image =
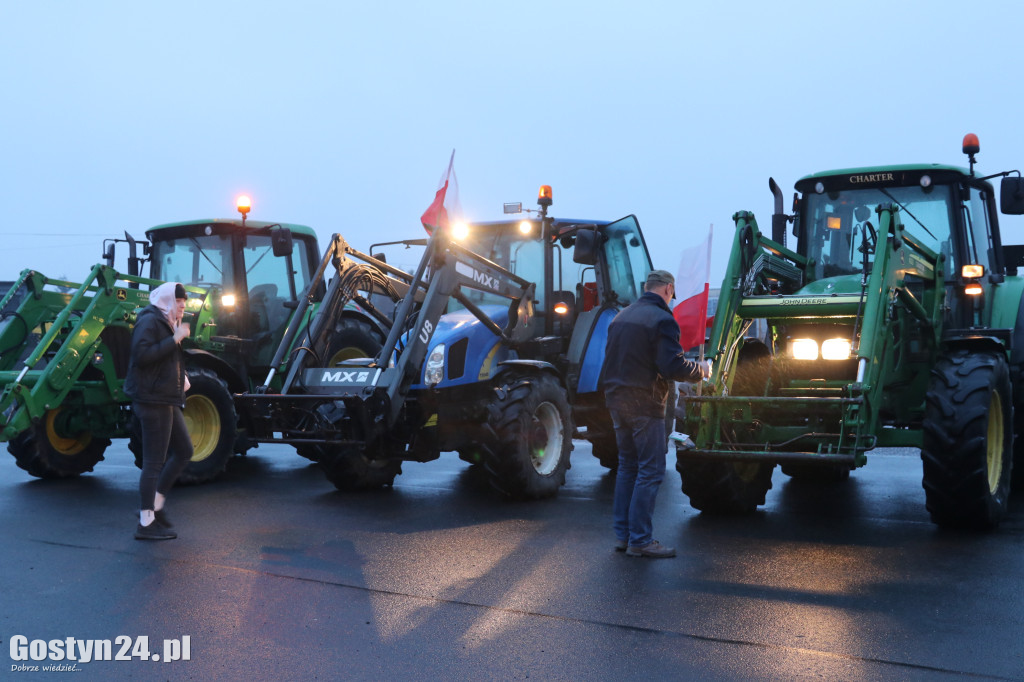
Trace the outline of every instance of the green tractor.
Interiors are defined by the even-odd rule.
[[[184,341],[190,384],[184,414],[195,447],[192,461],[179,480],[184,483],[205,483],[223,472],[230,457],[256,445],[252,437],[252,415],[236,409],[232,394],[245,392],[264,380],[286,328],[304,329],[309,318],[296,316],[298,292],[306,290],[319,263],[317,238],[311,227],[246,220],[247,208],[240,219],[200,220],[156,226],[145,233],[148,241],[106,240],[103,263],[95,265],[84,283],[53,280],[33,270],[25,270],[0,302],[0,436],[21,468],[40,478],[62,478],[92,471],[113,438],[128,437],[137,464],[141,465],[141,441],[122,385],[127,367],[132,329],[137,311],[148,304],[148,291],[163,281],[182,281],[189,294],[184,320],[191,324],[191,336]],[[384,338],[381,323],[353,304],[337,312],[333,328],[323,335],[317,350],[329,366],[377,352]],[[130,249],[127,275],[114,270],[114,244],[127,241]],[[310,315],[316,311],[324,292],[314,287],[308,293]],[[139,274],[148,265],[148,278]]]
[[[763,504],[777,463],[792,478],[839,481],[867,462],[866,453],[876,447],[920,448],[927,507],[933,521],[942,526],[994,527],[1005,514],[1016,460],[1019,481],[1024,470],[1024,440],[1013,440],[1024,426],[1024,279],[1016,275],[1024,247],[1002,245],[997,214],[1024,215],[1024,182],[1016,170],[979,178],[974,171],[977,136],[967,135],[963,146],[970,168],[930,164],[848,169],[814,174],[797,181],[792,215],[784,215],[782,191],[770,180],[775,202],[771,239],[761,234],[751,212],[735,213],[735,239],[707,349],[715,368],[701,395],[686,399],[686,427],[697,447],[677,450],[677,467],[692,507],[709,512],[748,512]],[[1000,204],[989,180],[1001,176]],[[795,250],[785,244],[790,223],[796,239]],[[767,332],[757,338],[749,333],[755,322]]]

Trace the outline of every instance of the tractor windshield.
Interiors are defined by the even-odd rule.
[[[861,273],[864,267],[866,250],[868,263],[872,262],[876,242],[880,239],[884,242],[886,235],[877,235],[878,223],[877,207],[882,204],[893,204],[899,208],[899,216],[905,229],[926,246],[951,259],[953,252],[950,239],[953,217],[950,185],[942,185],[925,188],[916,185],[903,187],[880,187],[819,194],[809,192],[805,197],[801,222],[803,226],[799,250],[814,261],[814,279]]]
[[[532,231],[523,232],[517,223],[473,225],[469,236],[460,242],[463,246],[527,280],[537,283],[535,304],[538,310],[545,311],[544,290],[544,244],[538,237],[538,224],[532,224]],[[509,299],[479,290],[466,290],[465,295],[477,304],[493,304],[508,305]],[[562,288],[557,284],[561,279],[563,257],[561,248],[555,245],[555,290]],[[449,311],[460,309],[461,305],[453,299],[449,305]]]
[[[175,281],[190,285],[207,287],[233,281],[232,272],[232,242],[230,236],[225,234],[215,234],[180,238],[154,242],[152,260],[152,277],[168,281]]]

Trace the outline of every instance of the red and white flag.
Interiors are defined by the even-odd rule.
[[[454,148],[446,171],[442,177],[433,201],[421,216],[421,222],[425,230],[430,234],[436,229],[450,226],[450,222],[458,217],[460,210],[458,198],[458,185],[453,165],[455,151]]]
[[[680,328],[680,344],[684,351],[704,344],[706,333],[712,238],[713,226],[709,226],[709,230],[706,239],[701,243],[683,250],[676,280],[676,295],[679,302],[673,309],[673,315]]]

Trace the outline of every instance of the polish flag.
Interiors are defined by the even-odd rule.
[[[676,280],[676,292],[678,303],[673,310],[673,315],[680,328],[680,344],[684,351],[698,346],[704,343],[706,334],[712,238],[713,226],[709,226],[709,230],[706,239],[701,243],[683,250]]]
[[[421,216],[421,222],[425,230],[430,234],[436,229],[450,226],[450,220],[456,217],[460,212],[458,200],[458,188],[457,179],[453,168],[455,150],[453,150],[449,164],[441,179],[433,201]]]

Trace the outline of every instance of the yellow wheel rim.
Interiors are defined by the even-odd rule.
[[[1004,431],[1003,413],[1001,405],[1001,397],[998,391],[992,392],[988,423],[986,460],[989,486],[991,494],[996,494],[1002,477],[1004,442]]]
[[[185,408],[183,412],[187,428],[191,437],[194,452],[191,461],[195,462],[204,460],[210,456],[216,448],[221,434],[221,423],[220,416],[214,404],[207,396],[199,395],[194,395],[186,398]]]
[[[51,447],[60,454],[66,456],[76,455],[83,451],[90,443],[92,439],[91,433],[84,432],[74,437],[66,437],[58,433],[56,427],[56,418],[63,408],[57,408],[46,413],[45,424],[47,440]]]
[[[372,357],[372,354],[368,354],[365,350],[355,346],[347,346],[339,349],[330,356],[326,367],[336,367],[345,361],[357,358],[361,358]]]

